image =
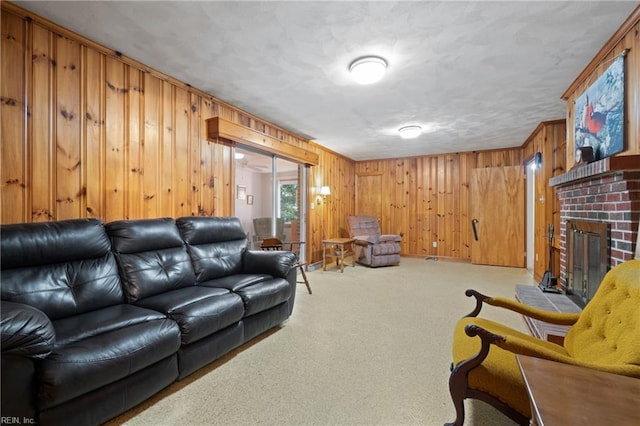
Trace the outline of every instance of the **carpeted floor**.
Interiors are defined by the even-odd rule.
[[[464,289],[473,288],[487,295],[513,297],[516,284],[536,284],[526,270],[402,257],[401,266],[372,269],[361,266],[347,267],[342,274],[334,268],[323,272],[321,268],[308,274],[313,293],[309,296],[304,285],[298,285],[293,315],[287,322],[174,385],[127,413],[111,421],[108,425],[440,425],[455,418],[448,390],[452,330],[456,321],[475,307],[473,300],[464,296]],[[514,425],[511,421],[484,403],[471,401],[466,403],[468,425]],[[486,306],[481,315],[526,331],[521,316]]]

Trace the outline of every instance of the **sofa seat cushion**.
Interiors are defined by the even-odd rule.
[[[137,302],[138,306],[163,312],[170,318],[177,322],[180,328],[182,344],[187,344],[197,341],[218,331],[242,319],[244,312],[244,304],[240,296],[223,288],[214,288],[196,286],[179,289],[147,298]]]
[[[177,324],[161,313],[130,305],[117,305],[96,311],[54,321],[57,339],[51,354],[41,362],[38,369],[41,386],[39,396],[41,409],[47,409],[104,386],[145,368],[177,352],[180,346],[180,332]]]
[[[202,284],[202,286],[227,288],[236,293],[242,298],[244,305],[245,312],[244,316],[246,317],[278,305],[291,297],[292,290],[291,286],[287,280],[283,278],[273,278],[268,275],[262,275],[258,274],[254,275],[238,274],[208,281]]]
[[[245,287],[270,280],[274,277],[270,275],[262,274],[235,274],[206,281],[200,284],[205,287],[220,288],[226,289],[235,292],[240,289]]]
[[[471,370],[468,375],[468,384],[469,388],[482,391],[495,397],[516,410],[526,417],[531,417],[530,406],[524,382],[518,366],[515,354],[500,348],[492,344],[486,359],[477,367]],[[555,345],[550,342],[540,341],[531,335],[523,333],[493,321],[482,318],[466,317],[458,321],[454,332],[453,349],[453,359],[455,365],[464,360],[476,355],[480,350],[481,339],[477,337],[470,338],[464,331],[467,324],[476,324],[493,334],[514,336],[543,345],[550,350],[567,355],[566,351],[560,345]]]

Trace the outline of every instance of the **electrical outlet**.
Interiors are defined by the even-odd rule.
[[[433,241],[432,243],[432,247],[437,248],[438,243],[436,242],[438,241]]]

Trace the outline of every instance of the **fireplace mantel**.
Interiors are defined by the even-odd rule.
[[[634,155],[630,156],[610,157],[601,160],[586,164],[576,166],[567,172],[563,174],[553,177],[549,181],[549,185],[553,187],[563,186],[564,185],[574,183],[581,180],[591,179],[620,171],[625,171],[640,170],[640,155]]]

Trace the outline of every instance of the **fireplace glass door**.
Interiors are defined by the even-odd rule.
[[[572,298],[579,306],[583,307],[591,300],[608,269],[609,258],[608,249],[608,227],[606,223],[586,221],[568,220],[567,225],[568,255],[568,292]]]

